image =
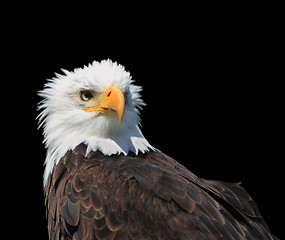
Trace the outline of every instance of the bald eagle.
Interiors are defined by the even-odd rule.
[[[130,75],[123,66],[109,60],[102,60],[71,71],[63,70],[63,75],[58,74],[46,83],[43,90],[38,93],[43,99],[39,105],[39,124],[43,127],[44,141],[47,151],[44,176],[44,189],[49,239],[175,239],[180,240],[185,239],[277,239],[270,232],[255,203],[245,189],[238,183],[231,183],[201,179],[176,161],[151,145],[144,137],[139,127],[140,123],[139,111],[144,104],[140,96],[141,87],[135,85]]]

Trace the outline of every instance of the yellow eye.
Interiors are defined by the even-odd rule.
[[[87,90],[82,90],[80,93],[80,99],[83,101],[89,101],[93,96],[91,92]]]

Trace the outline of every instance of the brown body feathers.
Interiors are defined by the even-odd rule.
[[[48,224],[49,239],[137,239],[224,239],[276,239],[270,232],[259,212],[255,203],[244,189],[236,183],[227,183],[200,179],[173,159],[160,152],[151,151],[144,154],[114,155],[106,156],[99,152],[91,152],[85,157],[86,148],[85,144],[81,144],[72,151],[68,151],[54,168],[52,173],[49,177],[45,190]]]

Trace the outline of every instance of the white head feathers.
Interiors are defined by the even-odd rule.
[[[134,85],[129,72],[125,71],[123,66],[109,60],[104,60],[100,62],[94,61],[91,65],[76,69],[72,73],[63,69],[64,75],[56,74],[56,78],[49,80],[39,95],[44,98],[40,103],[39,110],[42,110],[38,117],[40,122],[40,127],[44,126],[44,142],[47,149],[46,166],[44,177],[44,184],[46,184],[47,179],[54,166],[67,151],[74,148],[82,142],[88,146],[86,155],[90,151],[100,150],[104,155],[118,154],[122,153],[126,155],[130,151],[137,154],[139,151],[144,152],[149,149],[154,149],[143,136],[139,128],[140,121],[138,108],[145,105],[140,97],[141,87]],[[88,104],[80,100],[79,95],[80,91],[85,90],[91,90],[95,95],[103,92],[112,85],[119,87],[125,98],[125,107],[124,118],[120,127],[118,117],[113,114],[99,115],[98,111],[88,112],[84,111]]]

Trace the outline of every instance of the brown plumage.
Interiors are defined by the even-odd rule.
[[[86,148],[85,144],[81,144],[72,151],[68,151],[54,168],[45,188],[45,202],[47,207],[48,229],[50,239],[182,239],[266,239],[276,239],[270,232],[259,212],[255,203],[244,189],[237,183],[229,183],[200,179],[173,159],[158,151],[152,151],[136,155],[131,153],[126,156],[122,154],[107,156],[98,151],[89,153],[85,158]]]

